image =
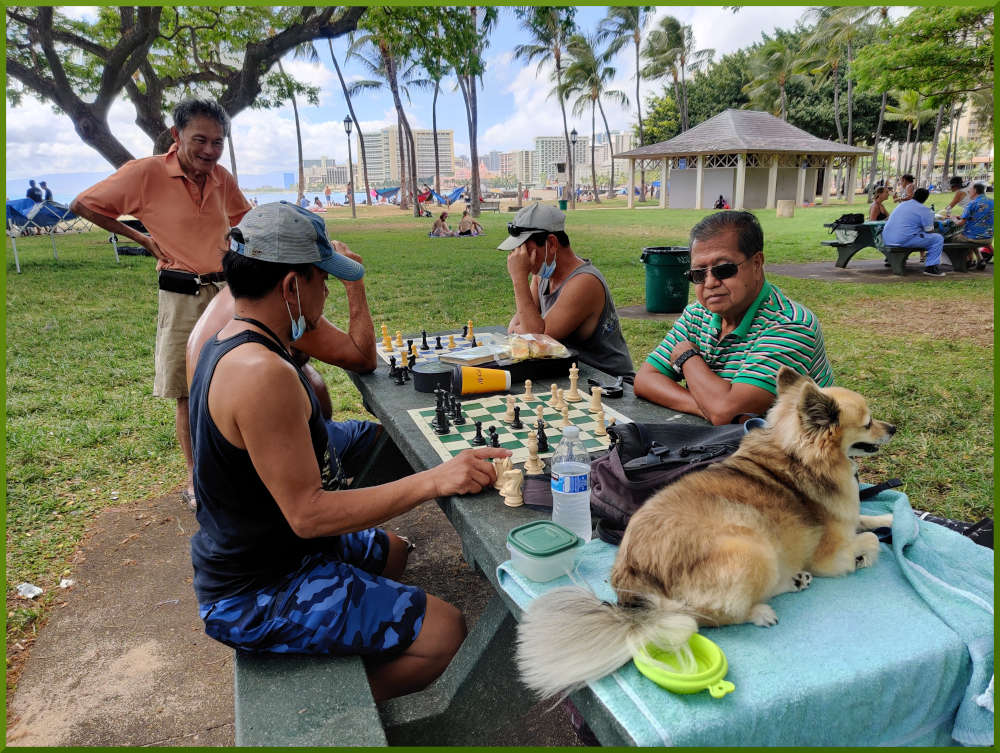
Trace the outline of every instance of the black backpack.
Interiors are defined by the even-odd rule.
[[[847,213],[842,215],[834,221],[833,225],[853,225],[862,224],[865,220],[863,213]]]

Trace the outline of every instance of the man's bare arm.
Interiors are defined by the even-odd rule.
[[[691,394],[681,385],[665,375],[648,363],[643,363],[638,370],[634,382],[634,391],[637,396],[679,412],[705,417],[700,407]]]
[[[117,235],[126,237],[139,244],[151,253],[155,258],[169,263],[170,259],[161,251],[153,238],[113,218],[108,217],[90,209],[74,198],[70,205],[70,211],[95,225]]]
[[[510,450],[487,448],[470,450],[439,466],[388,484],[356,490],[326,491],[322,489],[320,474],[308,430],[309,404],[294,369],[261,349],[254,357],[221,358],[213,382],[226,385],[226,389],[210,393],[210,409],[221,431],[235,445],[246,449],[259,475],[281,509],[292,530],[303,539],[362,530],[385,522],[425,501],[436,497],[476,492],[495,481],[495,473],[490,458],[510,456]]]
[[[711,370],[701,357],[691,357],[683,365],[683,373],[688,393],[698,406],[699,412],[713,424],[718,425],[730,423],[734,417],[744,413],[752,413],[763,414],[769,409],[775,397],[767,390],[744,383],[734,383],[719,376]],[[672,360],[681,354],[684,350],[679,350],[676,355],[672,355]]]

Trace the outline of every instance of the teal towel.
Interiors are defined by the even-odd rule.
[[[727,679],[736,685],[735,691],[718,700],[703,692],[691,695],[670,694],[639,674],[631,661],[590,687],[638,746],[792,746],[949,745],[955,740],[992,740],[992,714],[972,698],[982,698],[990,677],[979,686],[979,665],[992,665],[992,619],[965,607],[967,598],[943,588],[911,585],[911,574],[929,572],[939,564],[925,553],[957,549],[955,561],[976,563],[967,569],[988,574],[989,590],[978,595],[992,607],[992,553],[955,533],[912,517],[905,495],[889,491],[861,505],[867,514],[895,511],[898,527],[917,524],[917,541],[905,545],[907,533],[900,529],[899,552],[884,543],[877,565],[842,578],[815,578],[807,591],[780,595],[771,601],[780,623],[768,630],[750,624],[702,629],[701,633],[721,647],[730,663]],[[595,540],[583,546],[573,574],[542,584],[526,579],[506,561],[497,568],[500,586],[523,608],[544,591],[575,582],[589,586],[600,599],[615,600],[607,580],[617,548]],[[975,639],[989,634],[989,651],[976,644],[979,659],[965,639],[967,632]],[[963,591],[965,571],[945,574],[948,584]],[[974,629],[950,626],[949,619],[970,622]],[[970,705],[975,707],[974,716],[963,716]],[[981,722],[989,716],[989,731]],[[965,543],[980,551],[965,550]]]

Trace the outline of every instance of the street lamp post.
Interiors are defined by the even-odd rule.
[[[571,151],[569,156],[570,176],[571,185],[570,188],[570,196],[571,208],[575,210],[576,198],[575,162],[575,149],[578,139],[578,134],[575,128],[570,131]]]
[[[347,135],[348,158],[349,180],[347,186],[347,192],[352,214],[352,218],[356,218],[356,211],[353,187],[353,165],[351,153],[350,135],[352,128],[352,123],[350,114],[343,119],[345,131]]]

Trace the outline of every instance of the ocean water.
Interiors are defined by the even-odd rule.
[[[296,202],[298,195],[295,191],[256,191],[250,190],[243,193],[250,200],[256,199],[260,203],[267,203],[281,201]],[[325,196],[322,191],[305,193],[305,195],[311,206],[317,196],[325,207]],[[344,204],[346,197],[346,192],[331,191],[331,200],[339,204]],[[359,205],[364,202],[364,191],[355,192],[355,203]]]

